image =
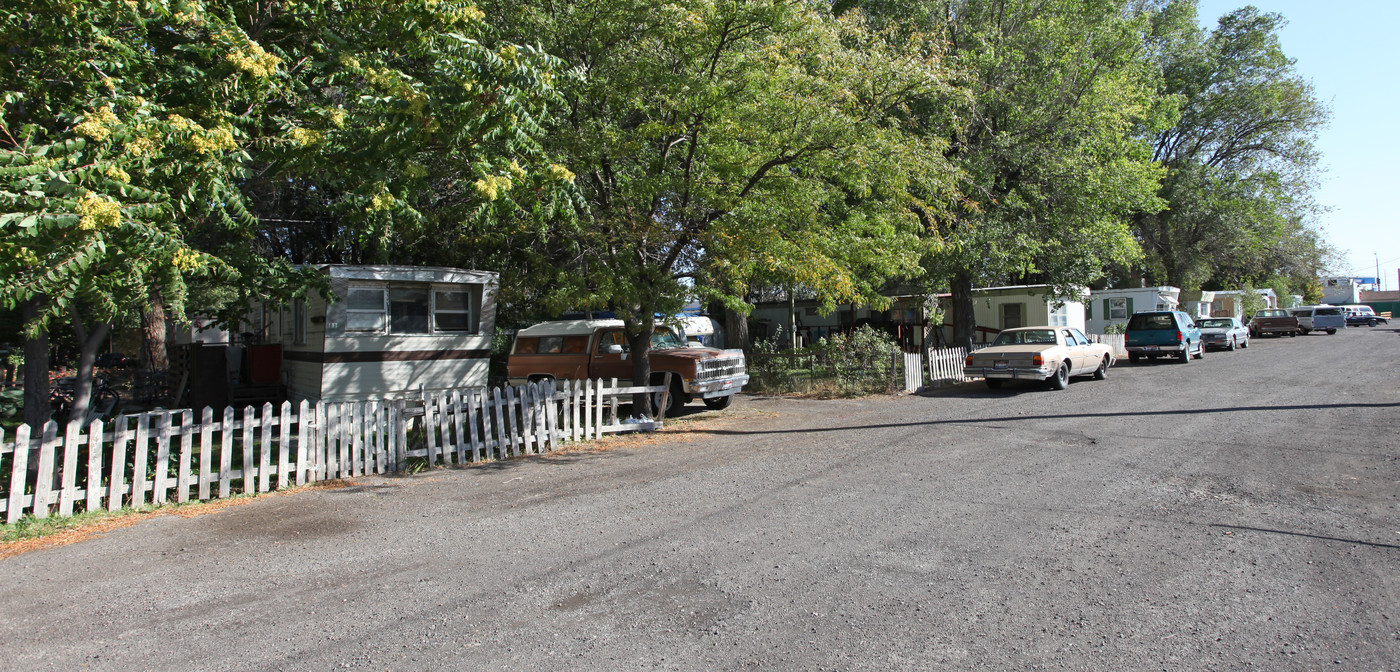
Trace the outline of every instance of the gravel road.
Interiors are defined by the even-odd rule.
[[[1012,385],[996,393],[971,383],[919,395],[832,401],[743,398],[725,413],[695,409],[659,434],[617,439],[548,456],[398,477],[357,479],[346,488],[296,492],[196,517],[161,516],[78,543],[0,559],[0,669],[216,670],[301,669],[641,670],[1400,670],[1400,446],[1393,433],[1400,420],[1400,329],[1381,327],[1270,340],[1189,363],[1119,364],[1105,381],[1077,380],[1064,392]]]

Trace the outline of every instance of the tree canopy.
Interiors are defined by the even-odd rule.
[[[1153,159],[1167,169],[1158,195],[1168,204],[1164,210],[1139,213],[1134,227],[1147,255],[1145,275],[1159,283],[1194,289],[1210,282],[1227,287],[1243,282],[1262,283],[1276,275],[1286,276],[1298,288],[1317,276],[1325,262],[1326,248],[1310,222],[1319,209],[1310,196],[1317,176],[1319,158],[1314,144],[1318,130],[1327,122],[1329,113],[1283,51],[1277,37],[1285,19],[1248,6],[1225,15],[1209,33],[1198,26],[1195,0],[1171,2],[1154,16],[1153,54],[1163,73],[1160,95],[1178,104],[1179,116],[1175,123],[1152,135]]]

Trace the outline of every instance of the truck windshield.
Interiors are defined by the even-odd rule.
[[[651,346],[654,349],[681,348],[687,347],[685,343],[679,336],[669,329],[665,328],[657,328],[655,331],[651,340]]]

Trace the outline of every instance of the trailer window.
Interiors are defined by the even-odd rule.
[[[429,293],[427,288],[391,288],[389,292],[390,296],[390,334],[429,334]]]
[[[479,331],[479,319],[481,296],[481,286],[471,286],[464,290],[434,290],[433,311],[434,330],[438,332],[458,332],[475,333]]]
[[[385,288],[359,287],[350,287],[347,292],[346,311],[346,332],[383,333],[387,325],[386,292]]]
[[[530,337],[518,337],[515,342],[514,354],[534,354],[537,352],[539,339]]]
[[[584,353],[587,351],[589,335],[573,335],[563,337],[562,353]]]

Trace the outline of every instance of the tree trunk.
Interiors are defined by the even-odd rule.
[[[86,329],[76,308],[70,305],[70,315],[72,319],[74,332],[80,346],[77,374],[73,395],[73,402],[66,421],[86,421],[93,390],[93,367],[97,352],[110,330],[111,323],[102,323],[90,332]]]
[[[971,349],[976,329],[972,296],[972,279],[970,274],[964,271],[959,271],[952,279],[950,289],[954,323],[953,346]]]
[[[34,336],[26,338],[24,349],[24,422],[29,425],[34,436],[41,433],[43,425],[48,421],[51,411],[49,381],[49,346],[47,330],[42,328]],[[45,297],[37,296],[22,303],[22,317],[26,328],[37,319]]]
[[[635,333],[629,325],[627,334],[632,362],[633,386],[650,386],[651,369],[649,359],[649,354],[652,335],[655,330],[655,318],[654,311],[644,307],[637,316],[639,321]],[[651,404],[651,395],[646,393],[633,393],[633,411],[647,417],[655,417]]]
[[[747,316],[730,309],[725,309],[723,313],[726,332],[726,348],[741,349],[748,353],[751,346],[749,327]]]
[[[169,370],[169,362],[166,338],[167,332],[167,323],[162,294],[158,287],[150,289],[148,307],[142,312],[143,344],[141,361],[142,367],[151,370]]]

